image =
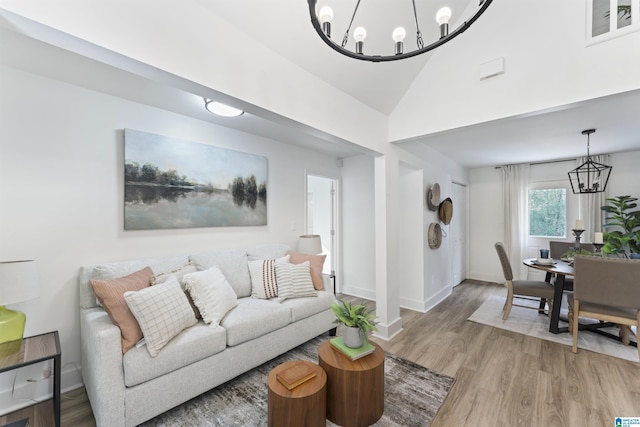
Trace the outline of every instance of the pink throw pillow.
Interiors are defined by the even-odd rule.
[[[322,275],[323,267],[326,257],[326,255],[313,255],[297,253],[290,251],[286,252],[290,257],[289,262],[293,264],[300,264],[306,261],[310,261],[310,272],[313,285],[315,290],[323,290],[324,288]]]
[[[122,352],[125,353],[135,345],[143,336],[141,329],[136,319],[130,310],[124,298],[124,293],[128,291],[137,291],[149,287],[154,274],[150,267],[145,268],[126,276],[109,280],[90,280],[91,284],[98,299],[107,312],[113,323],[120,328],[121,334]]]

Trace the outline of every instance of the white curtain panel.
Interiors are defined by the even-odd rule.
[[[503,186],[504,218],[504,244],[511,263],[514,277],[517,280],[523,280],[527,278],[528,268],[523,265],[522,261],[526,256],[527,252],[528,220],[528,191],[529,173],[530,169],[529,164],[519,164],[502,166]]]
[[[604,217],[604,213],[600,208],[606,204],[605,199],[608,197],[606,189],[605,192],[592,194],[579,194],[579,216],[583,221],[585,231],[582,235],[581,243],[589,243],[594,241],[594,233],[603,231]],[[609,165],[609,155],[605,154],[603,155],[591,156],[592,161],[603,164]],[[587,161],[587,156],[576,159],[576,168]]]

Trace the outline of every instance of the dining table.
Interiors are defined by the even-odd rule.
[[[551,283],[551,278],[556,277],[553,282],[554,290],[554,294],[550,317],[549,332],[556,334],[569,332],[568,327],[559,327],[560,320],[568,322],[567,318],[561,318],[560,313],[564,288],[565,278],[574,276],[573,262],[560,259],[552,259],[547,263],[540,263],[537,258],[523,260],[523,264],[529,267],[546,272],[545,281]],[[614,340],[622,342],[626,345],[637,346],[637,343],[623,340],[622,334],[615,335],[602,329],[612,327],[618,327],[620,326],[610,322],[601,322],[591,323],[579,323],[578,330],[587,330]],[[545,307],[541,304],[541,310]]]
[[[525,266],[546,272],[545,281],[551,283],[551,279],[555,276],[555,281],[553,282],[554,290],[554,295],[550,319],[549,332],[556,334],[568,332],[568,327],[559,327],[561,305],[562,301],[564,287],[565,277],[574,277],[574,269],[572,263],[558,259],[551,259],[549,263],[540,263],[536,258],[522,260]]]

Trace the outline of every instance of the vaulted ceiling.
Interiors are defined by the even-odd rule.
[[[640,89],[566,105],[416,137],[403,145],[408,149],[417,144],[424,144],[469,168],[484,166],[572,158],[586,154],[586,141],[580,130],[593,127],[598,129],[591,139],[592,154],[640,150]],[[386,115],[390,115],[423,69],[430,66],[430,54],[388,63],[373,63],[355,60],[338,54],[322,42],[311,25],[306,0],[245,0],[227,1],[193,0],[198,5],[223,19],[247,35],[252,42],[287,60],[361,102]],[[73,82],[96,87],[101,90],[227,126],[294,144],[300,144],[341,158],[368,152],[346,140],[306,127],[271,112],[257,108],[254,115],[245,115],[242,120],[224,121],[207,117],[200,104],[195,107],[186,102],[184,92],[176,87],[185,87],[185,81],[174,86],[153,82],[154,90],[141,90],[140,77],[124,73],[117,69],[101,66],[102,78],[92,82],[72,68],[73,63],[63,51],[55,53],[61,60],[38,64],[20,57],[25,44],[35,50],[34,43],[28,40],[14,41],[12,46],[3,45],[3,62]],[[398,24],[408,28],[406,45],[412,44],[412,31],[410,0],[376,1],[364,2],[352,26],[367,25],[366,53],[393,49],[390,33]],[[477,0],[443,0],[439,2],[416,1],[426,44],[438,34],[434,23],[435,11],[446,2],[453,10],[452,26],[469,15]],[[341,39],[356,0],[334,2],[333,40]],[[364,7],[369,5],[393,4],[392,8],[376,18]],[[483,16],[462,37],[473,39],[475,26],[483,25]],[[235,46],[238,51],[250,53],[255,46]],[[110,78],[118,79],[119,87],[107,84]],[[193,27],[191,37],[199,37],[199,29]],[[383,28],[382,35],[376,35],[376,28]],[[175,7],[174,13],[180,14],[180,8]],[[350,120],[347,116],[336,120]],[[439,49],[450,49],[447,44]]]

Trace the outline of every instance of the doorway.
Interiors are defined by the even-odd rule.
[[[338,180],[333,178],[307,174],[307,183],[306,224],[306,233],[320,235],[323,250],[323,254],[327,255],[323,268],[323,273],[334,276],[333,285],[337,286],[335,278],[338,267],[337,259],[338,235],[337,231],[338,227],[337,222],[337,199]]]

